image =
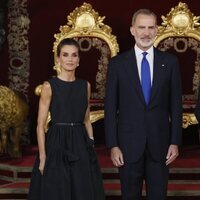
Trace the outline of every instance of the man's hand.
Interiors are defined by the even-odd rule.
[[[178,146],[176,145],[170,145],[168,149],[168,151],[166,159],[166,165],[169,165],[171,163],[178,157],[179,153]]]
[[[117,167],[121,167],[123,164],[124,166],[123,155],[119,147],[114,147],[112,148],[111,149],[111,159],[113,163],[113,165],[115,165]]]

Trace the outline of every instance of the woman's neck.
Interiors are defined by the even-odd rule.
[[[73,72],[64,73],[60,72],[62,73],[58,75],[58,78],[62,79],[60,80],[69,81],[74,81],[75,79],[75,73]]]

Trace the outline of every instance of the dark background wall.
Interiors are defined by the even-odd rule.
[[[31,137],[33,144],[35,141],[35,131],[37,114],[38,104],[38,98],[34,93],[35,87],[56,73],[52,69],[54,64],[53,59],[53,54],[52,49],[54,40],[54,33],[58,33],[60,25],[63,25],[67,23],[67,15],[77,7],[81,6],[84,1],[80,0],[28,0],[28,9],[30,21],[30,27],[28,35],[29,40],[30,60],[30,67],[29,94],[30,115],[29,117],[31,121]],[[112,33],[117,36],[117,40],[121,51],[127,50],[133,46],[133,40],[130,34],[129,29],[133,12],[140,8],[148,8],[154,11],[158,17],[158,24],[161,24],[161,15],[165,15],[180,2],[177,0],[167,0],[163,1],[143,0],[136,1],[130,0],[117,1],[115,0],[88,0],[87,3],[90,3],[100,16],[106,16],[104,23],[112,27]],[[7,41],[5,41],[0,52],[0,84],[4,85],[8,85],[8,67],[9,63],[8,52],[8,46]],[[200,8],[199,0],[188,0],[183,3],[187,3],[188,7],[194,14],[196,16],[200,15]],[[6,18],[5,20],[5,30],[7,31]]]

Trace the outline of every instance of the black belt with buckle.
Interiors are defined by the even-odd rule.
[[[54,123],[52,124],[58,125],[71,126],[83,126],[83,123],[77,122],[62,122],[64,123],[60,122],[62,123]]]

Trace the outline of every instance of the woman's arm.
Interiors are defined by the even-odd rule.
[[[88,99],[88,105],[85,116],[84,122],[88,135],[89,138],[93,140],[94,140],[93,131],[92,125],[90,119],[90,101],[91,87],[89,83],[87,83],[87,87]]]
[[[51,96],[52,92],[51,91],[51,87],[49,83],[45,81],[42,87],[41,94],[40,98],[39,105],[37,128],[37,137],[39,150],[39,154],[40,162],[39,169],[43,175],[43,173],[46,159],[45,144],[45,130],[48,113],[51,100]]]

